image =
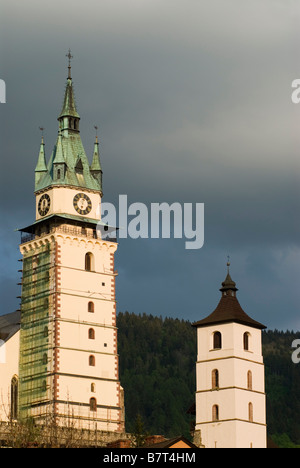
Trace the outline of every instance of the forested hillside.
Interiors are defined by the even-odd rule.
[[[187,411],[194,401],[196,349],[196,331],[188,321],[170,318],[164,318],[145,314],[141,315],[120,312],[117,319],[120,362],[120,375],[121,383],[125,390],[126,430],[132,432],[137,416],[141,416],[146,430],[152,434],[162,434],[169,437],[180,435],[189,436],[191,417]],[[268,432],[279,446],[300,446],[300,364],[294,364],[291,359],[292,350],[291,345],[294,339],[300,338],[300,333],[268,331],[263,333],[263,350],[266,369],[267,415]]]

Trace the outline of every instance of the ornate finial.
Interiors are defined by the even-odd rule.
[[[97,133],[98,129],[98,126],[94,125],[94,127],[96,131],[96,143],[98,143],[98,131]]]
[[[228,254],[227,259],[227,270],[229,274],[230,261],[230,257]]]
[[[74,57],[71,55],[71,51],[69,48],[68,54],[66,54],[67,59],[68,57],[68,79],[71,79],[71,59]]]
[[[42,141],[43,143],[43,139],[44,137],[43,132],[45,128],[43,127],[39,127],[40,132],[41,131],[42,137]]]

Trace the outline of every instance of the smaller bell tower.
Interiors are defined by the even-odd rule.
[[[221,287],[221,299],[216,309],[207,317],[193,324],[197,329],[196,397],[196,420],[195,431],[201,431],[202,444],[207,448],[266,448],[266,418],[265,383],[261,333],[265,326],[249,317],[242,309],[236,296],[237,288],[229,273],[229,261],[227,265],[228,270],[226,278]]]

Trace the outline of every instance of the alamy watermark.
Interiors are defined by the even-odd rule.
[[[0,79],[0,103],[6,103],[6,85],[4,80]]]
[[[160,238],[167,239],[185,239],[185,249],[200,249],[204,243],[204,203],[182,203],[176,202],[169,204],[165,202],[159,203],[151,203],[149,207],[143,203],[137,202],[128,205],[127,195],[119,195],[119,204],[117,208],[113,203],[105,202],[101,203],[101,223],[98,224],[97,229],[102,239],[107,239],[116,237],[116,225],[119,229],[118,236],[120,239],[124,238],[139,239],[156,239]]]
[[[292,359],[293,363],[298,364],[300,363],[300,339],[295,339],[292,344],[292,348],[296,348],[294,352],[292,354]]]

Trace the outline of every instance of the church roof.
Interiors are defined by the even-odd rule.
[[[205,318],[194,323],[192,325],[196,327],[201,327],[224,323],[233,322],[239,323],[260,329],[265,329],[266,326],[251,318],[242,308],[236,296],[236,290],[237,292],[236,283],[230,278],[229,269],[225,280],[222,284],[222,288],[219,290],[223,293],[220,300],[215,310]]]
[[[20,311],[16,311],[11,313],[3,315],[0,315],[0,339],[6,341],[14,335],[20,328],[20,319],[21,315]]]

